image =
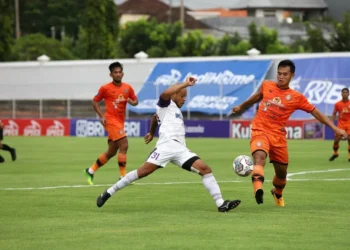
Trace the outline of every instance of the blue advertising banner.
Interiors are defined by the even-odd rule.
[[[198,80],[195,86],[188,88],[187,100],[185,104],[182,108],[183,111],[187,110],[209,114],[227,114],[233,106],[242,102],[248,98],[260,85],[271,65],[271,60],[231,60],[227,61],[184,62],[172,63],[158,63],[155,67],[138,94],[139,105],[135,107],[129,107],[130,110],[137,113],[154,113],[160,94],[172,84],[179,82],[184,82],[188,76],[196,77]]]
[[[100,137],[107,136],[107,134],[99,119],[71,119],[70,134],[71,136],[84,137]],[[148,132],[149,128],[149,120],[126,120],[124,126],[125,132],[128,137],[137,137],[144,136]]]
[[[328,115],[331,115],[334,107],[334,104],[341,99],[341,89],[350,87],[350,72],[349,68],[350,62],[350,58],[342,57],[328,58],[296,59],[293,60],[296,66],[296,71],[294,79],[291,83],[290,87],[300,92],[306,96],[311,104],[315,105],[320,111]],[[302,111],[298,111],[293,114],[291,118],[297,119],[312,118],[312,115],[309,114]]]
[[[228,120],[221,121],[205,120],[185,120],[185,125],[186,137],[206,137],[229,138],[230,136],[230,121]],[[80,137],[101,137],[108,136],[102,125],[98,119],[71,119],[70,130],[70,135]],[[125,131],[128,137],[143,137],[149,132],[150,120],[126,120],[124,127]],[[158,136],[158,131],[155,135]]]
[[[186,120],[184,121],[185,125],[186,137],[204,137],[225,138],[229,138],[230,136],[230,121],[228,120],[195,120]]]
[[[330,127],[326,126],[324,126],[325,128],[325,140],[334,140],[335,136],[334,132],[333,131]],[[334,123],[335,123],[336,126],[338,123],[337,119]]]

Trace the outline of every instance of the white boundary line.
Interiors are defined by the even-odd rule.
[[[336,172],[343,171],[350,171],[350,169],[330,169],[328,170],[305,171],[303,172],[291,173],[287,175],[287,180],[289,181],[293,181],[297,182],[302,181],[350,181],[350,178],[338,178],[330,179],[332,178],[320,179],[291,179],[290,177],[297,175],[302,175],[320,173]],[[64,185],[60,186],[42,187],[37,187],[15,188],[0,188],[0,191],[15,191],[36,190],[47,190],[56,189],[73,188],[77,188],[100,187],[109,187],[113,185],[114,184],[100,184],[96,185]],[[155,183],[135,183],[135,185],[171,185],[192,184],[202,184],[202,182],[157,182]],[[236,180],[233,180],[229,181],[218,181],[218,183],[239,183],[244,181],[242,180],[243,181]],[[266,180],[266,182],[270,182],[273,180]]]
[[[344,171],[350,171],[350,169],[331,169],[327,170],[323,170],[309,171],[300,172],[287,174],[287,179],[289,180],[288,176],[289,177],[291,177],[297,175],[303,175],[307,174],[320,173],[335,172]]]

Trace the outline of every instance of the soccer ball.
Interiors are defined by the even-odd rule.
[[[236,174],[242,177],[245,177],[250,175],[253,170],[253,165],[254,165],[252,160],[249,156],[243,155],[239,155],[241,156],[236,157],[234,161],[233,162],[233,169]]]

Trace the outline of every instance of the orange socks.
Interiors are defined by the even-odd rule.
[[[273,184],[275,187],[275,193],[281,196],[282,196],[283,190],[285,188],[287,181],[286,179],[281,179],[276,176],[274,176],[273,180]]]
[[[264,181],[264,170],[263,166],[259,165],[254,165],[254,167],[252,173],[252,181],[253,185],[254,193],[259,189],[263,189],[262,188]]]
[[[92,174],[105,164],[106,164],[108,160],[107,155],[108,154],[104,153],[100,155],[94,164],[90,167],[89,172]]]
[[[126,169],[127,155],[124,153],[118,153],[118,158],[117,156],[120,173],[120,176],[124,177],[126,174]]]

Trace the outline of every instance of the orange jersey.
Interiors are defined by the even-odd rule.
[[[116,119],[120,122],[124,123],[125,117],[125,113],[127,102],[129,98],[133,101],[137,99],[137,98],[133,89],[129,84],[123,82],[120,86],[116,86],[111,82],[100,87],[99,91],[93,100],[99,102],[104,98],[106,108],[105,117],[108,118],[112,118]]]
[[[294,111],[298,110],[302,110],[309,113],[313,111],[315,107],[309,103],[306,97],[300,93],[294,90],[290,89],[281,89],[278,87],[276,82],[270,81],[264,81],[261,87],[260,92],[263,94],[263,98],[259,106],[259,108],[255,117],[252,124],[252,131],[261,131],[267,134],[276,135],[285,135],[286,133],[285,127],[287,121]]]
[[[338,126],[340,125],[344,125],[348,123],[350,123],[350,101],[345,102],[341,100],[342,101],[337,102],[334,107],[334,111],[338,113]]]

